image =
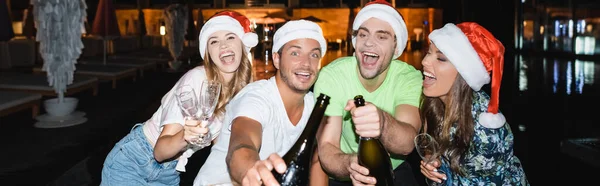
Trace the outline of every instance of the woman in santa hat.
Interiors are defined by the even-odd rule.
[[[447,185],[514,185],[529,185],[519,159],[513,153],[513,134],[503,115],[498,111],[500,82],[502,78],[504,47],[490,32],[476,23],[466,22],[456,25],[450,23],[441,28],[433,31],[429,36],[431,43],[429,50],[422,61],[424,78],[423,85],[424,98],[421,108],[421,118],[425,122],[424,131],[435,139],[439,147],[437,154],[441,158],[431,162],[421,162],[421,172],[430,180]],[[484,92],[480,87],[491,82],[491,97]]]
[[[151,118],[143,123],[137,124],[132,128],[130,133],[118,142],[107,156],[103,167],[101,185],[179,185],[180,180],[179,172],[185,172],[185,167],[187,160],[195,151],[210,145],[216,138],[220,132],[226,104],[246,85],[252,81],[251,60],[248,56],[250,49],[258,44],[258,38],[256,34],[251,32],[249,19],[239,13],[231,11],[222,11],[211,17],[204,25],[199,36],[199,48],[204,64],[188,71],[161,100],[161,105]],[[198,99],[203,80],[218,81],[221,85],[221,90],[214,113],[207,123],[184,117],[176,97],[177,92],[181,86],[191,86],[195,91],[196,96]]]

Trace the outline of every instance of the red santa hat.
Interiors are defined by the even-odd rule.
[[[212,16],[203,26],[199,35],[199,51],[203,60],[205,56],[208,37],[212,34],[217,31],[229,31],[237,35],[242,41],[245,47],[245,52],[249,52],[252,47],[256,46],[258,42],[258,37],[256,33],[251,32],[250,25],[250,20],[246,17],[238,12],[232,11],[222,11]]]
[[[376,0],[366,4],[358,13],[355,18],[353,23],[352,30],[358,30],[361,25],[367,20],[371,18],[376,18],[386,22],[391,26],[397,39],[396,44],[396,51],[394,52],[393,59],[397,58],[401,55],[405,48],[407,43],[408,37],[408,33],[406,25],[401,15],[391,4],[384,0]],[[355,47],[356,41],[356,37],[352,37],[352,41],[353,47]]]
[[[495,38],[490,32],[478,24],[473,22],[465,22],[457,25],[449,23],[442,28],[433,31],[428,37],[431,41],[449,60],[456,68],[459,73],[473,90],[478,91],[484,85],[490,83],[490,77],[489,73],[491,73],[491,94],[487,112],[479,115],[479,120],[480,124],[488,128],[498,128],[503,126],[506,122],[505,118],[499,111],[499,92],[502,78],[505,48],[502,43]]]

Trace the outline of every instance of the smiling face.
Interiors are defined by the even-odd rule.
[[[232,32],[226,31],[217,31],[209,36],[207,43],[207,47],[210,58],[216,66],[217,66],[221,73],[228,74],[235,72],[238,68],[240,64],[242,56],[242,42],[240,38]]]
[[[275,66],[278,70],[277,74],[290,89],[296,92],[300,92],[304,93],[307,92],[316,80],[319,70],[319,65],[321,58],[321,48],[319,42],[313,39],[296,39],[285,43],[280,50],[281,52],[274,53],[273,59]]]
[[[363,23],[355,33],[356,41],[355,45],[356,51],[356,58],[359,63],[359,69],[361,76],[365,79],[373,79],[385,71],[390,65],[392,58],[396,51],[396,41],[393,29],[387,22],[376,18],[370,18]]]
[[[431,43],[426,55],[422,61],[424,79],[423,84],[423,94],[428,97],[439,97],[443,100],[447,96],[457,77],[458,73],[457,69],[455,67],[442,52],[438,49],[434,43]]]

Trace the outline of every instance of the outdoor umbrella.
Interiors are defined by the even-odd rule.
[[[327,21],[321,19],[311,15],[311,16],[300,18],[301,19],[310,21],[318,23],[327,22]]]
[[[8,68],[11,66],[10,63],[10,57],[8,49],[8,44],[6,43],[14,37],[14,33],[11,20],[10,21],[10,16],[6,0],[0,0],[0,57],[3,57],[0,60],[5,61],[1,63],[0,62],[0,67],[3,68]],[[5,62],[6,64],[2,64]]]
[[[39,51],[44,61],[43,69],[47,74],[49,85],[53,87],[58,95],[59,102],[63,102],[64,94],[67,90],[67,86],[73,82],[73,76],[75,69],[75,65],[82,51],[83,45],[81,38],[82,32],[82,28],[86,14],[87,7],[84,0],[56,1],[58,0],[32,0],[34,16],[38,31],[35,39],[40,42]]]
[[[29,6],[26,10],[25,8],[24,16],[23,35],[24,35],[29,39],[34,38],[36,34],[36,29],[34,24],[33,9],[33,5],[29,5]]]
[[[10,19],[9,11],[8,9],[6,0],[0,0],[0,29],[1,27],[0,31],[0,42],[5,42],[10,40],[14,37],[14,33],[12,25],[12,21]]]
[[[187,19],[188,17],[187,24],[187,28],[186,32],[185,39],[189,41],[197,40],[198,38],[199,32],[198,34],[195,28],[193,14],[193,0],[189,0],[188,5],[188,14]]]
[[[355,11],[353,4],[352,3],[349,9],[349,15],[347,31],[347,37],[346,41],[347,55],[353,55],[353,47],[351,43],[353,35],[352,37],[353,30],[352,29],[352,28],[355,17],[356,16]]]
[[[140,4],[138,2],[138,26],[137,24],[138,30],[140,48],[143,48],[144,46],[143,42],[144,38],[144,37],[147,33],[145,21],[145,17]]]
[[[188,58],[188,64],[190,64],[192,59],[193,50],[192,42],[198,39],[199,34],[196,30],[196,28],[194,24],[193,9],[194,1],[192,0],[188,0],[187,9],[188,7],[187,22],[187,27],[185,36],[185,40],[187,40],[188,51],[185,53],[189,53]]]
[[[92,34],[103,38],[104,48],[104,63],[106,66],[106,46],[107,40],[111,40],[115,38],[120,36],[119,28],[116,17],[116,13],[113,5],[112,0],[100,0],[97,9],[94,21],[92,30]]]
[[[199,32],[202,28],[204,24],[204,20],[202,12],[202,9],[200,8],[199,7],[198,12],[196,28],[197,32]],[[199,33],[195,36],[198,37]]]

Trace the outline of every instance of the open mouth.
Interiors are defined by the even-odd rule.
[[[228,52],[222,52],[219,57],[223,63],[233,63],[233,62],[235,58],[235,53],[231,51],[226,51]]]
[[[429,72],[425,71],[424,70],[423,75],[426,77],[424,78],[429,78],[435,80],[436,80],[436,79],[435,75]]]
[[[304,82],[305,82],[309,81],[312,74],[313,73],[307,72],[295,72],[294,75],[300,80]]]
[[[371,52],[363,52],[362,55],[363,55],[363,59],[362,60],[363,64],[368,66],[375,65],[377,62],[379,58],[379,55],[375,53]]]
[[[433,84],[437,80],[436,76],[432,73],[427,71],[423,71],[424,80],[423,82],[423,86],[426,87],[427,87]]]

